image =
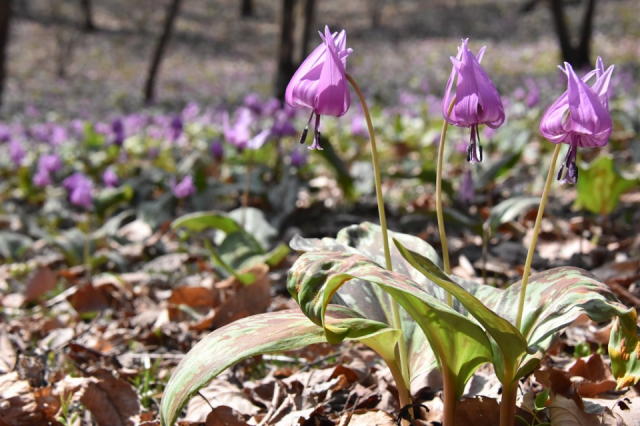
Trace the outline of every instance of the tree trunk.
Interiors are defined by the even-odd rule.
[[[6,61],[9,38],[9,32],[12,8],[11,5],[11,0],[0,0],[0,104],[1,106],[3,95],[3,90],[5,85],[6,75]]]
[[[282,100],[284,99],[286,88],[289,81],[295,72],[295,68],[292,60],[294,45],[293,41],[294,25],[293,12],[295,0],[282,0],[281,30],[277,72],[275,88],[275,96]]]
[[[162,33],[158,40],[152,59],[144,89],[144,102],[148,104],[154,100],[155,96],[155,88],[157,75],[159,71],[161,61],[171,36],[174,22],[178,14],[181,0],[172,0],[167,9]]]
[[[569,63],[575,68],[587,67],[591,65],[589,54],[590,41],[592,32],[593,19],[595,14],[595,0],[587,0],[587,5],[581,28],[580,40],[578,46],[573,46],[570,39],[569,30],[564,17],[563,0],[548,0],[549,5],[553,18],[555,31],[558,38],[563,60]]]
[[[251,0],[242,0],[241,7],[241,17],[244,18],[252,17],[253,15],[253,1]]]
[[[311,36],[311,30],[313,23],[315,8],[315,0],[283,0],[283,4],[281,22],[281,34],[276,82],[274,90],[274,95],[283,101],[287,85],[298,67],[306,57],[308,53],[308,47]]]
[[[83,29],[87,32],[92,32],[97,29],[93,21],[92,6],[91,0],[81,0],[81,4],[82,10],[84,17]]]

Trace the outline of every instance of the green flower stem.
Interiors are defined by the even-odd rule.
[[[443,124],[438,151],[437,171],[436,180],[436,209],[439,232],[443,255],[444,268],[446,275],[451,273],[448,248],[443,216],[442,199],[442,175],[444,148],[448,124],[447,120],[445,119]],[[448,108],[447,116],[450,115],[456,100],[455,94]],[[446,295],[446,303],[451,307],[453,303],[452,295],[447,292]]]
[[[372,161],[374,169],[375,183],[376,193],[382,234],[385,259],[385,265],[387,270],[392,270],[392,266],[386,220],[383,195],[381,185],[381,180],[379,163],[374,131],[368,107],[363,95],[359,87],[351,75],[347,74],[346,77],[356,92],[361,103],[366,120],[370,137],[372,152]],[[398,342],[399,359],[406,388],[409,382],[408,363],[403,332]],[[402,324],[399,309],[399,305],[395,299],[391,297],[391,302],[393,317],[393,327],[402,331]],[[402,391],[398,392],[402,394],[406,389]],[[402,385],[396,384],[400,387]]]
[[[516,328],[521,330],[523,310],[527,286],[530,273],[531,265],[544,211],[551,186],[552,181],[555,174],[555,165],[561,148],[561,144],[557,144],[554,152],[552,161],[546,181],[537,215],[532,237],[527,256],[524,269],[520,293],[516,324]]]

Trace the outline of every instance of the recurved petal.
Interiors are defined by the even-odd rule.
[[[350,94],[348,88],[348,83],[346,77],[346,71],[337,51],[333,37],[327,30],[325,33],[325,42],[327,46],[327,54],[324,61],[318,84],[315,111],[321,115],[329,115],[338,117],[344,115],[350,106]]]
[[[568,94],[566,91],[557,99],[545,113],[541,119],[540,130],[543,136],[550,141],[557,144],[565,141],[568,136],[569,124],[565,122],[569,108],[568,101]]]
[[[478,61],[471,53],[470,60],[473,65],[475,79],[479,96],[479,103],[481,107],[478,111],[478,123],[486,124],[491,127],[496,128],[503,124],[505,117],[503,105],[499,93]]]
[[[597,94],[585,83],[577,76],[569,64],[565,64],[569,75],[568,98],[571,121],[571,131],[579,134],[591,136],[587,138],[581,138],[581,146],[600,146],[605,145],[612,131],[612,121],[607,108],[603,106]]]
[[[450,117],[451,121],[458,126],[469,127],[474,124],[478,124],[479,107],[479,92],[475,74],[471,57],[475,58],[471,52],[466,47],[462,54],[462,60],[458,62],[457,60],[452,59],[455,68],[457,69],[456,102]]]
[[[297,98],[299,89],[298,87],[300,82],[304,80],[318,80],[324,59],[327,54],[327,47],[325,42],[323,42],[308,56],[295,73],[288,85],[285,94],[285,99],[288,105],[295,108],[298,107],[308,106],[308,98],[301,102],[297,102],[301,99]],[[302,94],[306,93],[303,89]]]

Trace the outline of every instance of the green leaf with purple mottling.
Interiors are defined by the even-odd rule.
[[[325,317],[326,307],[334,294],[347,282],[356,279],[381,288],[395,298],[420,327],[425,334],[432,348],[437,354],[443,373],[454,377],[457,396],[461,395],[465,384],[479,365],[492,359],[490,342],[483,330],[470,319],[457,312],[425,291],[423,287],[405,275],[392,271],[388,271],[363,255],[328,251],[316,251],[303,254],[290,269],[287,286],[290,292],[303,311],[314,323],[323,327],[328,341],[336,344],[347,335],[348,331],[339,325],[327,324]],[[362,285],[359,281],[347,285],[352,286]]]
[[[163,426],[173,425],[187,402],[212,379],[227,368],[242,360],[255,355],[296,349],[315,343],[326,342],[322,327],[317,326],[298,310],[288,310],[257,315],[242,319],[212,332],[189,351],[173,373],[163,393],[160,413]],[[363,318],[348,308],[337,306],[329,306],[324,322],[329,326],[346,330],[344,339],[361,341],[384,355],[388,348],[393,348],[398,337],[398,331],[390,328],[385,324]]]

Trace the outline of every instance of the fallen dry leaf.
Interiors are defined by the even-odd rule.
[[[213,379],[208,385],[199,391],[200,395],[197,395],[189,400],[187,407],[186,421],[197,422],[204,422],[211,411],[211,405],[215,408],[221,406],[226,406],[244,415],[256,415],[260,410],[257,406],[253,404],[247,395],[240,389],[227,381],[219,379]],[[206,398],[206,401],[202,398]]]
[[[103,370],[93,377],[86,379],[80,392],[80,400],[85,407],[90,411],[99,426],[125,426],[137,424],[137,418],[140,412],[140,406],[136,390],[126,381],[115,377],[108,371]]]
[[[227,406],[218,406],[213,409],[206,417],[205,426],[246,426],[248,425],[241,414],[236,411],[232,408]]]
[[[551,392],[549,406],[550,416],[552,425],[573,426],[600,426],[601,422],[598,415],[585,413],[582,408],[579,407],[573,399],[566,398],[562,395]]]
[[[13,370],[16,364],[17,360],[17,355],[15,350],[9,339],[8,334],[3,326],[0,329],[0,374],[7,373]]]
[[[40,267],[35,272],[28,280],[23,293],[25,302],[35,301],[43,295],[55,287],[57,280],[56,274],[48,267]]]
[[[12,426],[36,426],[48,424],[44,415],[39,408],[33,390],[30,385],[26,380],[20,380],[18,372],[13,372],[0,376],[0,418]]]

